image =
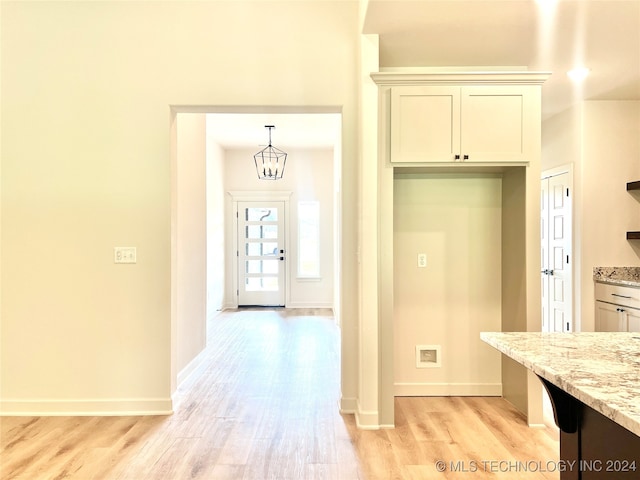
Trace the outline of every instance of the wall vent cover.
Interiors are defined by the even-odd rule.
[[[441,367],[441,345],[416,345],[416,368],[428,368]]]

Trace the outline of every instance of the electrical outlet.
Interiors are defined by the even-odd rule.
[[[137,256],[136,247],[114,247],[114,263],[120,263],[135,264],[137,261]]]
[[[427,257],[425,253],[419,253],[417,257],[417,266],[420,268],[425,268],[427,265]]]

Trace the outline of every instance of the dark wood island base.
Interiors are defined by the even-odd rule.
[[[560,440],[561,480],[610,480],[640,479],[640,437],[580,401],[538,375],[550,396],[554,412],[555,421],[560,430]]]

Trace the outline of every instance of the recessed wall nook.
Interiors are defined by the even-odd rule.
[[[383,288],[395,293],[382,299],[380,322],[393,335],[383,337],[393,361],[393,372],[383,379],[381,390],[392,396],[464,395],[503,396],[527,413],[529,424],[542,424],[541,386],[529,380],[527,371],[481,343],[480,331],[540,331],[539,248],[540,223],[540,174],[541,86],[549,74],[537,72],[423,72],[380,72],[370,75],[378,86],[379,130],[378,156],[381,202],[380,251],[393,251],[393,255],[381,256],[381,271],[393,272],[381,279]],[[436,358],[441,368],[420,368],[416,344],[441,344]],[[429,263],[421,269],[416,263],[416,254],[425,253]],[[427,365],[432,357],[426,354]]]

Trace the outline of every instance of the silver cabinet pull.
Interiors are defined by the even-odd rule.
[[[633,297],[631,296],[627,296],[613,293],[610,295],[621,298],[630,299]]]

